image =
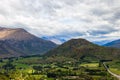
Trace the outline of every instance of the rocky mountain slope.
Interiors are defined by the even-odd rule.
[[[23,56],[29,55],[42,54],[56,47],[56,44],[50,41],[44,40],[33,35],[26,31],[26,30],[19,28],[11,29],[13,28],[2,28],[1,26],[0,31],[0,58],[10,57],[14,57]]]

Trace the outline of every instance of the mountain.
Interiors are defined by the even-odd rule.
[[[35,36],[31,34],[25,30],[21,28],[14,28],[16,29],[10,28],[6,28],[0,27],[0,58],[10,57],[14,57],[23,56],[29,55],[42,54],[56,47],[56,44],[50,41],[44,40]]]
[[[58,36],[45,36],[47,37],[42,37],[42,39],[49,40],[54,42],[59,45],[60,44],[61,44],[67,41],[67,40],[62,38]]]
[[[110,48],[99,46],[88,41],[84,39],[71,39],[73,40],[68,40],[70,41],[66,42],[63,44],[52,50],[51,50],[44,55],[49,57],[53,56],[52,57],[60,56],[68,58],[73,58],[78,60],[83,58],[88,57],[99,59],[112,59],[119,58],[120,56],[120,50],[118,49]]]
[[[109,40],[104,40],[100,41],[94,41],[92,42],[98,45],[102,45],[101,46],[109,42],[112,42]]]
[[[104,44],[104,46],[116,48],[120,48],[120,39],[116,40],[115,40],[106,44]]]

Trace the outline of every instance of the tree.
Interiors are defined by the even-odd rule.
[[[42,71],[43,67],[39,66],[33,66],[33,69],[37,71]]]

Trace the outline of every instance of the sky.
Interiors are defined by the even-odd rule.
[[[19,28],[23,28],[27,30],[29,32],[41,38],[47,39],[57,43],[57,44],[61,44],[61,43],[66,41],[72,38],[84,38],[88,40],[93,42],[96,41],[109,41],[113,40],[118,39],[120,38],[120,0],[0,0],[0,26],[2,27]]]

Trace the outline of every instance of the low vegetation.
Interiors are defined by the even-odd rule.
[[[106,63],[110,66],[109,67],[110,71],[116,74],[120,75],[120,61],[118,60],[116,60],[114,61]]]
[[[117,80],[117,79],[109,74],[105,69],[102,64],[101,65],[99,61],[92,59],[94,60],[89,60],[89,62],[84,59],[82,61],[78,61],[71,58],[60,57],[56,59],[56,58],[52,57],[54,58],[32,57],[19,57],[19,58],[1,59],[0,62],[0,71],[1,69],[0,76],[0,80]]]

